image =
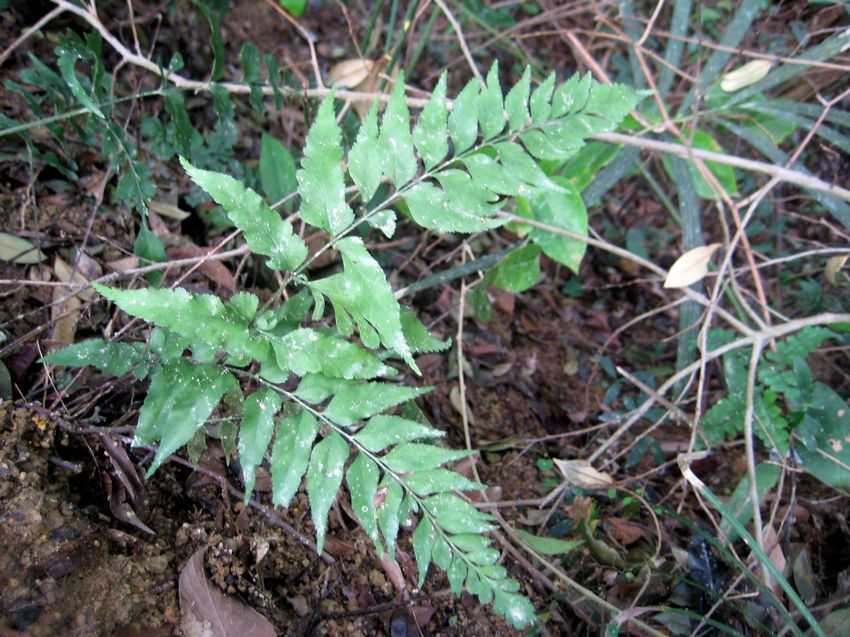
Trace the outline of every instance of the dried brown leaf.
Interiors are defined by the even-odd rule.
[[[271,623],[263,616],[235,599],[224,594],[207,580],[204,571],[204,558],[205,548],[200,548],[190,559],[183,568],[179,577],[179,591],[181,611],[181,627],[186,637],[248,637],[276,637],[277,633]]]
[[[236,290],[236,282],[232,274],[229,270],[222,262],[215,260],[207,260],[202,262],[198,266],[198,271],[220,286],[232,291]],[[211,252],[211,248],[204,248],[191,243],[169,248],[166,250],[168,256],[173,259],[195,258],[205,256]]]
[[[554,463],[562,473],[566,482],[572,485],[590,489],[606,488],[613,483],[613,479],[609,474],[598,471],[586,460],[581,459],[577,460],[565,460],[555,459]]]
[[[719,242],[705,246],[700,246],[687,251],[676,260],[670,269],[664,283],[664,288],[681,288],[686,287],[703,279],[708,272],[708,265],[713,254],[722,246]]]
[[[328,79],[333,86],[344,88],[352,88],[356,87],[365,81],[369,76],[375,64],[372,60],[360,58],[353,58],[344,60],[338,63],[331,68],[328,74]]]

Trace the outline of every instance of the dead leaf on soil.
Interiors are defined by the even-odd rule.
[[[571,485],[592,489],[606,488],[613,483],[613,479],[609,474],[601,472],[592,467],[590,463],[586,460],[581,459],[577,460],[565,460],[555,459],[554,463],[562,473],[566,482]]]
[[[390,557],[387,553],[379,557],[381,566],[388,578],[395,588],[399,595],[404,595],[406,592],[406,583],[402,571],[398,562]]]
[[[106,264],[109,269],[118,272],[125,272],[139,267],[139,260],[137,256],[129,256],[123,258],[107,262]]]
[[[4,232],[0,232],[0,260],[11,262],[17,264],[33,264],[44,260],[46,256],[28,240]]]
[[[816,577],[814,573],[808,548],[803,547],[794,561],[792,570],[795,587],[800,595],[801,599],[808,605],[814,604],[817,594]]]
[[[236,282],[232,274],[222,262],[215,260],[207,260],[200,263],[197,268],[199,272],[203,273],[208,278],[222,287],[232,291],[236,290]],[[206,248],[198,246],[193,243],[176,246],[167,249],[166,254],[172,259],[179,259],[203,257],[211,252],[211,248]]]
[[[82,305],[82,300],[89,301],[93,300],[94,290],[89,288],[69,296],[69,288],[55,287],[53,293],[53,304],[51,310],[51,317],[54,322],[51,334],[54,349],[73,343]],[[95,279],[101,275],[101,269],[98,263],[84,254],[80,254],[76,271],[60,257],[56,257],[54,263],[54,273],[62,283],[87,284],[90,279]]]
[[[686,287],[701,280],[707,275],[709,262],[714,253],[722,246],[719,242],[705,246],[700,246],[687,251],[676,260],[670,269],[664,283],[664,288],[681,288]]]
[[[252,609],[233,598],[224,594],[207,580],[204,571],[204,555],[207,548],[200,548],[190,559],[183,568],[179,577],[179,592],[181,612],[181,627],[186,637],[226,637],[241,636],[262,637],[276,637],[276,631],[267,619]]]
[[[606,523],[610,525],[611,532],[614,538],[623,545],[627,546],[632,544],[644,537],[645,533],[644,528],[640,525],[634,522],[618,517],[606,518]]]
[[[773,526],[769,525],[763,529],[762,535],[765,551],[777,570],[781,573],[785,572],[786,560],[778,538]],[[770,587],[775,593],[780,594],[780,589],[779,584],[773,577],[769,577],[767,582]]]

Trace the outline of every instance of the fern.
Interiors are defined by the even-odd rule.
[[[188,175],[224,210],[254,253],[265,256],[268,268],[288,271],[287,284],[301,289],[280,306],[260,309],[257,296],[241,292],[225,303],[214,296],[164,289],[118,290],[97,285],[97,291],[120,308],[157,326],[147,347],[90,341],[47,356],[46,363],[75,366],[94,365],[109,373],[125,374],[135,362],[152,376],[135,435],[139,443],[160,445],[148,474],[200,432],[219,402],[226,398],[241,416],[237,447],[247,498],[251,498],[256,470],[270,452],[273,503],[288,506],[304,478],[319,551],[324,547],[329,510],[344,480],[358,521],[379,552],[394,555],[400,524],[413,514],[420,517],[412,538],[421,587],[432,563],[446,572],[453,592],[470,591],[518,628],[535,621],[533,608],[503,566],[486,533],[496,528],[495,521],[456,493],[484,487],[445,467],[472,452],[451,450],[435,443],[444,434],[430,425],[387,412],[429,391],[392,381],[399,373],[389,362],[395,356],[418,374],[414,353],[444,351],[450,343],[433,338],[412,311],[399,305],[385,275],[359,238],[348,235],[364,221],[392,236],[397,213],[432,231],[472,233],[502,225],[506,221],[497,214],[515,196],[543,201],[531,215],[548,224],[587,234],[586,212],[576,190],[545,175],[537,160],[571,158],[591,134],[613,130],[638,101],[627,87],[598,85],[586,74],[556,86],[554,73],[532,92],[530,69],[504,97],[495,64],[483,83],[472,79],[450,106],[446,98],[445,73],[412,129],[400,75],[382,117],[376,104],[371,108],[347,156],[331,96],[323,101],[308,136],[297,178],[301,220],[332,235],[329,244],[342,254],[343,271],[314,281],[306,277],[307,249],[288,220],[283,219],[255,193],[225,174],[201,170],[180,159]],[[529,245],[513,256],[527,273],[523,282],[501,281],[517,290],[536,281],[541,253],[577,270],[585,243],[536,230],[528,233]],[[329,300],[335,319],[333,329],[318,325]],[[293,392],[281,385],[292,376],[300,378]],[[257,66],[251,51],[243,52],[245,67]],[[254,390],[244,397],[239,379],[247,380]],[[312,306],[313,326],[303,326]],[[356,196],[347,200],[350,183]]]
[[[774,351],[767,352],[758,369],[754,398],[755,433],[767,448],[775,449],[783,456],[788,453],[790,436],[795,426],[804,421],[810,407],[817,406],[811,397],[816,386],[806,359],[814,351],[827,339],[834,338],[835,334],[826,328],[808,327],[778,343]],[[701,421],[703,431],[711,444],[741,435],[744,425],[747,354],[733,351],[722,358],[728,393],[705,413]],[[731,333],[716,330],[711,333],[710,346],[715,347],[731,340]]]

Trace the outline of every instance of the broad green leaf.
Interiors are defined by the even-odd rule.
[[[407,486],[415,493],[420,496],[425,496],[448,491],[457,490],[462,491],[483,490],[486,486],[470,480],[458,473],[442,468],[437,468],[430,470],[419,471],[405,478]]]
[[[104,114],[93,98],[83,87],[75,70],[75,66],[78,60],[90,57],[89,55],[84,55],[84,50],[80,47],[76,47],[66,48],[65,44],[71,44],[67,41],[57,49],[58,56],[57,64],[66,83],[75,97],[85,109],[102,120],[106,119]]]
[[[444,493],[428,497],[424,502],[424,506],[434,517],[442,528],[452,534],[475,533],[482,533],[495,529],[491,516],[481,512],[469,503],[452,494]]]
[[[450,567],[452,560],[452,551],[451,547],[442,535],[437,535],[434,542],[432,550],[432,560],[437,566],[445,571]]]
[[[556,118],[561,117],[567,114],[583,110],[587,102],[593,82],[590,72],[587,72],[584,76],[576,72],[570,79],[563,83],[556,89],[552,98],[552,108],[551,115]]]
[[[487,140],[501,133],[505,125],[505,115],[502,92],[499,80],[498,63],[496,60],[491,67],[486,79],[486,83],[477,99],[477,114],[481,129],[483,138]]]
[[[467,575],[467,579],[465,583],[466,590],[472,595],[479,595],[481,588],[481,582],[479,577],[477,573],[474,569],[469,569]]]
[[[115,376],[123,376],[132,371],[137,378],[142,379],[147,375],[151,361],[146,354],[147,346],[143,343],[123,343],[106,341],[102,339],[96,338],[69,345],[44,357],[44,362],[51,365],[62,365],[72,367],[94,366],[103,372]]]
[[[385,365],[378,357],[364,349],[331,333],[308,328],[302,328],[293,331],[282,337],[272,339],[272,346],[275,352],[278,365],[283,369],[287,369],[300,376],[310,373],[321,374],[325,376],[349,379],[366,379],[378,376],[389,376],[395,373],[394,369]]]
[[[513,173],[510,166],[504,166],[486,152],[482,151],[465,157],[463,161],[467,168],[474,183],[478,186],[497,194],[516,196],[522,194],[528,194],[532,191],[523,185]]]
[[[543,555],[564,555],[571,552],[583,544],[583,540],[566,540],[550,537],[542,537],[532,534],[521,529],[516,529],[515,531],[519,538],[535,551]]]
[[[349,426],[360,420],[369,418],[389,408],[412,399],[431,390],[429,387],[419,388],[383,383],[365,383],[357,384],[351,383],[340,388],[338,392],[334,395],[324,413],[329,419],[342,426]]]
[[[418,370],[402,329],[400,317],[400,307],[381,267],[367,251],[360,238],[348,237],[339,241],[335,245],[342,255],[344,267],[343,273],[308,283],[311,289],[319,291],[330,299],[334,307],[338,325],[350,317],[357,323],[363,342],[368,346],[368,330],[374,329],[385,347],[397,353],[418,374]]]
[[[530,157],[526,151],[518,144],[511,142],[502,142],[494,145],[504,170],[510,173],[512,177],[521,181],[535,188],[559,191],[561,188],[545,174],[538,163]],[[521,190],[519,194],[529,195],[532,193]]]
[[[236,307],[223,303],[218,297],[211,295],[192,295],[183,289],[153,289],[121,290],[93,284],[96,290],[127,313],[170,330],[186,338],[193,346],[204,345],[215,351],[224,350],[233,357],[250,360],[267,358],[270,350],[269,344],[251,333],[248,321]]]
[[[431,335],[413,311],[402,305],[400,315],[403,333],[413,353],[426,352],[441,352],[446,350],[451,347],[451,339],[440,340]]]
[[[493,598],[493,588],[490,582],[486,578],[480,577],[476,593],[481,604],[488,604],[492,602]]]
[[[355,142],[348,155],[348,165],[349,173],[360,193],[363,204],[367,204],[372,198],[380,185],[382,174],[382,149],[379,143],[377,118],[378,106],[376,101],[371,107],[365,119],[361,125]]]
[[[448,112],[445,96],[446,94],[447,74],[445,70],[441,75],[428,103],[422,111],[414,128],[412,136],[415,147],[422,159],[426,170],[430,170],[447,156],[449,151],[447,122]]]
[[[32,243],[26,239],[10,234],[4,232],[0,232],[0,260],[11,262],[17,264],[34,264],[42,261],[47,258],[45,254]]]
[[[835,487],[846,488],[850,485],[850,445],[848,433],[850,429],[850,408],[844,400],[828,386],[821,383],[815,383],[812,394],[810,406],[794,434],[804,443],[796,448],[802,459],[805,469],[825,484]]]
[[[160,238],[149,229],[147,223],[144,219],[134,242],[133,253],[142,259],[147,261],[151,264],[166,261],[166,254],[165,247]],[[146,280],[153,286],[159,285],[164,273],[155,271],[150,272],[145,275]]]
[[[470,233],[479,232],[503,225],[504,221],[497,218],[487,218],[469,211],[457,205],[445,191],[429,182],[423,182],[410,189],[404,197],[413,218],[419,225],[440,233]]]
[[[447,571],[447,575],[452,593],[458,595],[462,592],[463,586],[467,573],[466,563],[461,559],[454,559]]]
[[[387,176],[397,189],[409,181],[417,174],[417,163],[410,128],[410,115],[406,102],[404,90],[404,73],[400,72],[382,119],[379,141],[383,173]]]
[[[397,416],[379,415],[371,418],[365,427],[358,432],[354,437],[356,441],[369,451],[375,453],[382,451],[390,446],[421,439],[442,437],[446,433],[430,426]]]
[[[551,106],[550,102],[555,84],[556,76],[553,71],[531,94],[530,103],[530,108],[532,120],[534,124],[540,124],[549,119],[551,111]]]
[[[141,410],[134,438],[134,444],[160,444],[147,474],[151,476],[168,457],[190,441],[200,427],[205,423],[224,394],[239,384],[229,372],[215,365],[195,365],[184,359],[179,359],[173,364],[161,366],[153,373],[150,388]]]
[[[245,321],[253,321],[259,306],[259,298],[253,294],[246,292],[239,292],[230,298],[226,305],[238,312]]]
[[[435,176],[446,193],[450,206],[454,206],[453,215],[470,214],[480,217],[491,217],[499,206],[497,196],[493,193],[474,181],[466,172],[455,169],[446,169],[436,174]]]
[[[705,161],[706,166],[714,176],[727,194],[732,195],[737,193],[737,182],[734,167],[728,165],[710,161]],[[700,197],[706,199],[719,199],[720,195],[716,193],[702,175],[693,161],[687,161],[688,171]],[[723,153],[723,149],[717,141],[709,134],[701,130],[695,130],[689,140],[693,148]],[[661,159],[669,175],[673,174],[669,156],[665,156]]]
[[[152,353],[159,357],[161,364],[170,363],[182,357],[185,350],[189,347],[189,343],[181,336],[161,327],[156,327],[152,330],[148,341],[148,345]]]
[[[279,424],[271,461],[273,500],[275,506],[288,507],[300,483],[309,461],[311,447],[318,432],[318,424],[314,416],[308,412],[302,410],[295,415],[283,419]]]
[[[472,78],[453,102],[453,107],[448,119],[448,126],[453,146],[453,155],[458,155],[472,146],[478,135],[477,110],[477,103],[480,87],[480,81],[476,78]]]
[[[265,311],[257,317],[256,325],[261,330],[284,334],[296,328],[307,316],[313,301],[309,290],[304,288],[275,309]]]
[[[310,504],[311,515],[316,531],[316,541],[318,554],[322,552],[324,545],[327,526],[328,514],[342,482],[344,466],[349,454],[349,446],[337,432],[332,432],[313,448],[307,473],[307,491]]]
[[[556,178],[557,183],[565,189],[561,192],[543,192],[532,199],[531,205],[535,220],[563,229],[585,238],[588,233],[588,222],[587,211],[580,195],[564,178]],[[569,268],[577,274],[588,244],[583,241],[557,234],[535,227],[530,234],[532,241],[543,249],[547,256]]]
[[[577,191],[581,192],[595,179],[596,175],[618,155],[622,147],[612,144],[597,142],[590,142],[581,148],[575,156],[568,160],[559,172],[563,177],[567,178]]]
[[[501,556],[501,553],[496,549],[491,547],[477,552],[466,554],[466,559],[474,564],[481,566],[485,566],[495,564]]]
[[[569,158],[581,147],[580,143],[573,148],[567,149],[554,145],[548,136],[539,130],[528,130],[520,134],[520,138],[528,153],[537,158],[543,160],[562,161]],[[574,133],[572,136],[577,137]]]
[[[296,396],[312,404],[317,404],[322,402],[332,395],[351,384],[353,382],[344,379],[330,378],[319,375],[309,374],[303,377],[295,393]]]
[[[490,547],[491,540],[488,536],[479,534],[459,534],[451,537],[451,544],[464,553],[471,553],[480,552],[486,550]]]
[[[420,588],[423,586],[432,557],[432,551],[438,534],[427,517],[423,516],[413,534],[412,541],[417,566],[418,576],[417,586]]]
[[[243,416],[239,430],[238,450],[239,454],[239,461],[242,468],[245,491],[244,498],[245,503],[249,502],[253,491],[256,474],[256,467],[262,463],[274,431],[274,416],[281,407],[282,399],[279,393],[271,388],[263,388],[251,394],[245,399],[243,409]]]
[[[379,230],[388,238],[392,238],[396,229],[397,220],[395,212],[390,209],[386,209],[376,212],[369,213],[365,218],[369,225]]]
[[[351,506],[360,524],[368,536],[380,551],[380,537],[377,524],[377,515],[374,502],[378,484],[380,472],[376,463],[363,453],[359,453],[347,472],[346,479],[351,499]]]
[[[395,559],[396,540],[401,521],[400,508],[402,503],[403,489],[395,479],[387,475],[382,481],[380,489],[383,496],[383,502],[377,507],[378,522],[385,541],[388,553],[391,559]]]
[[[300,170],[296,173],[301,199],[300,215],[303,220],[334,235],[339,234],[351,224],[354,218],[353,212],[345,200],[345,186],[342,168],[343,152],[341,131],[336,122],[333,97],[331,94],[321,104],[315,120],[308,133]]]
[[[597,115],[607,122],[605,128],[593,130],[594,133],[612,130],[635,108],[639,100],[638,96],[632,88],[622,84],[602,84],[594,82],[586,103],[581,110],[586,113]]]
[[[517,594],[507,593],[496,590],[494,600],[494,609],[508,621],[514,628],[519,629],[525,628],[533,624],[537,621],[533,605],[525,596]]]
[[[290,151],[278,140],[270,135],[263,133],[261,139],[261,145],[259,165],[260,180],[264,192],[271,202],[277,202],[296,190],[298,185],[296,178],[296,163]]]
[[[308,4],[308,0],[279,0],[280,5],[295,17],[300,17],[304,12]]]
[[[537,245],[529,244],[511,252],[496,268],[496,274],[493,284],[500,288],[515,293],[520,293],[532,287],[539,281],[541,274],[539,259],[541,248]]]
[[[740,524],[746,526],[753,517],[753,506],[750,487],[749,477],[745,475],[738,484],[726,505],[728,510],[734,515]],[[776,485],[781,471],[779,467],[775,465],[760,463],[756,468],[756,487],[760,504],[765,495]],[[727,519],[723,518],[720,524],[720,537],[730,544],[736,541],[738,537]]]
[[[186,159],[181,158],[181,164],[192,179],[217,203],[222,206],[230,219],[243,233],[248,244],[252,251],[269,257],[267,264],[274,269],[293,270],[303,262],[307,255],[307,248],[302,239],[293,233],[291,223],[283,219],[265,203],[259,195],[228,175],[194,168]]]
[[[505,99],[505,109],[507,113],[509,122],[509,127],[511,131],[516,131],[525,127],[532,121],[528,109],[528,101],[530,92],[531,72],[531,66],[526,66],[520,81],[511,88]]]
[[[421,443],[412,442],[399,445],[392,449],[388,454],[383,457],[383,463],[393,471],[400,473],[413,473],[437,468],[446,463],[451,462],[473,455],[475,451],[449,449]]]

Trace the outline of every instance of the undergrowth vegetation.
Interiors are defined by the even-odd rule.
[[[44,346],[45,383],[26,389],[18,379],[15,399],[54,393],[53,407],[79,389],[80,369],[90,367],[143,393],[130,443],[153,452],[145,461],[149,479],[176,454],[186,453],[196,466],[211,447],[238,469],[244,503],[262,502],[258,476],[268,475],[271,508],[290,508],[304,485],[317,553],[322,555],[341,503],[369,540],[402,597],[408,596],[397,552],[413,547],[416,589],[425,588],[436,565],[454,594],[471,593],[518,630],[554,630],[563,607],[615,634],[768,634],[780,627],[794,634],[832,635],[848,613],[834,597],[820,610],[797,569],[783,566],[798,488],[845,501],[850,481],[850,408],[847,404],[846,349],[850,327],[845,239],[850,226],[848,85],[850,28],[803,36],[794,55],[741,50],[753,22],[771,11],[762,1],[744,0],[728,15],[697,21],[687,0],[641,21],[639,3],[623,2],[617,20],[606,15],[601,40],[619,46],[606,73],[571,30],[567,39],[581,64],[564,78],[507,39],[484,75],[464,39],[464,28],[494,34],[516,23],[513,12],[472,1],[430,4],[419,43],[404,40],[423,3],[378,3],[362,15],[366,53],[338,65],[323,79],[313,36],[295,19],[320,10],[303,2],[279,2],[282,14],[305,39],[312,79],[247,41],[234,56],[222,35],[228,2],[169,3],[170,13],[189,12],[209,30],[212,61],[205,81],[189,78],[189,52],[162,47],[130,17],[132,45],[112,32],[105,7],[54,0],[55,14],[10,50],[60,18],[68,22],[26,56],[4,86],[15,115],[0,114],[4,159],[55,178],[48,186],[63,193],[96,161],[102,181],[86,187],[99,215],[114,207],[130,219],[133,267],[90,277],[83,265],[95,243],[88,227],[53,303],[75,316],[73,326]],[[584,445],[534,450],[552,490],[539,498],[503,502],[483,478],[467,384],[475,381],[463,344],[464,320],[487,325],[514,294],[519,299],[550,280],[555,294],[582,302],[591,267],[623,272],[669,305],[622,316],[604,343],[595,343],[586,387],[605,379]],[[166,279],[172,257],[161,217],[182,223],[190,216],[180,206],[191,208],[210,245],[179,264],[194,269],[229,257],[243,260],[215,291]],[[451,404],[460,415],[461,447],[423,409],[433,388],[422,384],[422,360],[438,355],[453,362]],[[605,349],[659,312],[674,316],[675,353],[647,341],[641,370],[631,373]],[[409,238],[455,242],[454,267],[427,262],[426,277],[398,280],[381,246],[410,246]],[[433,28],[441,21],[473,76],[444,62],[427,90],[413,86]],[[454,338],[436,334],[411,297],[460,281],[460,289],[445,315],[459,324]],[[27,284],[50,248],[9,230],[0,236],[3,257]],[[631,600],[616,599],[570,574],[585,558],[637,585]],[[612,225],[605,203],[638,186],[657,224]],[[685,514],[648,482],[669,469],[697,503]],[[653,520],[658,549],[628,553],[627,517]],[[740,471],[729,486],[710,480],[699,469],[742,448]],[[303,113],[304,128],[285,145],[271,132],[271,115],[287,109]],[[75,337],[81,299],[102,308],[98,336]],[[845,73],[807,94],[787,90],[811,68]],[[840,168],[830,176],[804,162],[815,143],[828,144]],[[660,573],[684,573],[669,595],[635,606]],[[676,545],[660,516],[689,537],[665,568],[661,545]],[[527,443],[519,454],[572,433],[565,417],[556,430]],[[524,3],[519,13],[562,19],[560,8]],[[691,32],[694,19],[720,40],[705,50]],[[619,510],[616,530],[604,536],[603,502]],[[158,193],[169,180],[181,194],[168,205]],[[385,54],[373,50],[387,11]],[[529,507],[521,525],[501,510]],[[798,201],[787,216],[775,189]],[[3,397],[13,398],[10,375],[3,366]],[[8,322],[14,337],[4,354],[27,341]],[[608,260],[588,266],[588,245]],[[791,483],[784,518],[776,514]],[[740,576],[725,575],[715,556]],[[816,219],[822,233],[806,235]]]

